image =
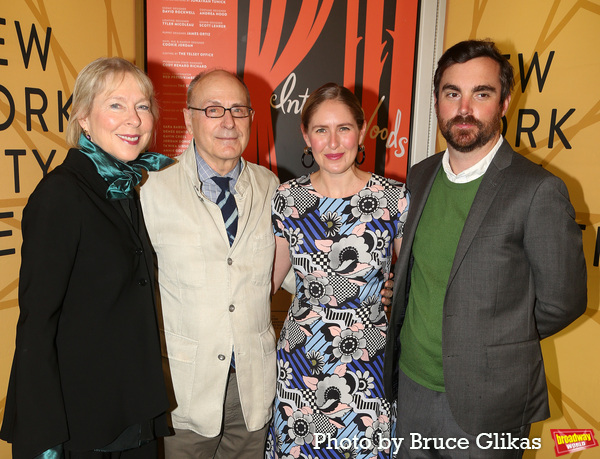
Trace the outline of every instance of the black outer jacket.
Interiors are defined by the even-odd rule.
[[[136,231],[120,202],[106,199],[107,183],[100,177],[91,161],[77,149],[71,149],[64,162],[43,179],[32,194],[23,213],[22,226],[23,240],[19,288],[20,315],[17,326],[16,346],[0,438],[13,443],[13,458],[29,459],[58,444],[65,443],[65,448],[78,451],[100,448],[110,443],[128,426],[160,416],[155,429],[158,436],[168,435],[165,419],[168,403],[162,369],[154,287],[154,275],[152,253],[140,210],[140,230]]]

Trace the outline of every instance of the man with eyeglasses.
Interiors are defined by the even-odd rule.
[[[184,111],[185,124],[193,139],[176,164],[159,174],[151,174],[141,189],[141,198],[148,231],[157,256],[167,375],[172,381],[174,392],[172,419],[175,435],[165,440],[166,458],[255,458],[263,456],[266,433],[275,392],[276,375],[275,358],[275,335],[270,319],[271,274],[275,247],[271,224],[270,201],[278,183],[277,177],[268,169],[245,161],[241,156],[248,143],[253,116],[248,89],[237,76],[222,70],[215,70],[199,75],[190,82],[187,94],[187,107]]]

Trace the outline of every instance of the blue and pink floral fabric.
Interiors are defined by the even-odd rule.
[[[380,448],[383,438],[393,437],[394,409],[384,398],[382,379],[387,318],[380,302],[380,292],[391,268],[394,239],[401,238],[408,207],[408,198],[404,185],[399,182],[373,174],[364,188],[352,196],[334,199],[322,196],[312,188],[309,175],[281,184],[272,201],[272,216],[275,235],[287,239],[296,279],[296,292],[277,345],[277,391],[273,422],[267,444],[267,456],[287,459],[344,458],[390,458],[390,449]]]

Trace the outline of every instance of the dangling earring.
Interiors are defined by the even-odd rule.
[[[91,140],[91,136],[89,132],[85,129],[83,129],[84,136],[89,140]]]
[[[363,153],[362,154],[362,157],[359,162],[358,158],[358,154],[357,153],[357,157],[355,159],[355,163],[358,165],[360,165],[364,163],[366,155],[365,151],[365,147],[364,145],[360,145],[358,148],[358,153]]]
[[[308,168],[312,167],[315,161],[312,153],[312,149],[308,146],[304,148],[303,154],[301,159],[302,165],[306,168]],[[306,156],[310,158],[310,163],[306,164],[305,160]]]

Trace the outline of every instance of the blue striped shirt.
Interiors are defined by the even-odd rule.
[[[195,152],[198,176],[202,186],[202,193],[215,204],[221,192],[221,188],[212,180],[212,176],[221,176],[213,170],[199,154],[195,147]],[[230,191],[234,196],[236,194],[235,187],[241,171],[241,160],[239,160],[235,167],[224,176],[232,178],[229,183]]]

